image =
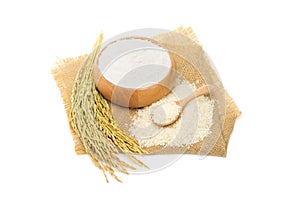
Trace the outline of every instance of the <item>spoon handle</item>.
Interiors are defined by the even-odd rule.
[[[179,101],[178,102],[177,104],[181,105],[182,108],[186,106],[185,105],[193,99],[202,95],[205,95],[209,93],[209,90],[207,86],[206,85],[200,88],[197,88],[192,94],[183,99]]]

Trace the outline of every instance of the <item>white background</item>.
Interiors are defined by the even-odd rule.
[[[251,199],[258,198],[299,199],[300,172],[299,155],[300,151],[299,110],[299,84],[300,8],[296,1],[188,1],[154,1],[112,1],[64,1],[60,0],[44,1],[2,1],[0,3],[0,138],[0,199],[105,199],[113,197],[115,199],[163,199]],[[76,156],[61,98],[50,71],[58,57],[75,56],[89,51],[98,34],[103,31],[106,39],[128,30],[148,27],[170,29],[176,29],[179,25],[192,26],[204,47],[216,65],[226,88],[233,97],[243,113],[238,120],[230,141],[227,158],[211,157],[201,160],[196,156],[186,156],[167,169],[146,175],[127,175],[118,174],[124,183],[120,184],[113,180],[107,185],[102,174],[86,156]]]

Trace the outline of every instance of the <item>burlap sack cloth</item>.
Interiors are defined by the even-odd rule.
[[[199,43],[191,28],[183,28],[181,27],[167,35],[157,36],[156,40],[163,44],[169,50],[175,53],[173,57],[176,63],[176,69],[185,79],[191,83],[197,83],[196,86],[200,87],[205,84],[214,86],[210,88],[210,97],[217,101],[218,103],[214,108],[214,113],[212,129],[212,133],[203,140],[189,146],[176,147],[160,146],[153,146],[145,149],[150,153],[157,154],[162,154],[167,153],[171,154],[183,153],[209,155],[225,157],[227,153],[227,146],[236,120],[240,115],[241,113],[231,97],[229,95],[223,88],[221,81],[220,81],[212,68],[206,55]],[[70,113],[70,100],[73,84],[77,73],[86,56],[87,55],[82,55],[75,58],[69,58],[62,60],[57,63],[57,67],[52,70],[53,75],[60,90],[64,103],[68,118]],[[75,145],[75,151],[78,155],[85,154],[84,148],[79,138],[70,125],[70,129],[72,134]],[[124,131],[128,131],[124,124],[131,123],[120,117],[120,119],[116,119],[120,126]],[[111,106],[118,111],[122,117],[123,108],[112,104]],[[184,48],[172,45],[181,43],[177,40],[181,40],[184,45]],[[188,41],[187,37],[193,41],[193,44]],[[184,56],[176,56],[176,54]],[[135,113],[135,110],[130,111]],[[200,71],[197,67],[202,69]]]

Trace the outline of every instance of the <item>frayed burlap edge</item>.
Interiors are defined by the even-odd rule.
[[[79,155],[85,154],[86,153],[83,145],[78,135],[76,134],[71,125],[71,120],[70,116],[71,110],[71,101],[72,87],[74,83],[75,78],[78,72],[81,65],[87,56],[88,55],[83,55],[73,58],[69,58],[63,59],[58,62],[57,62],[56,66],[52,71],[53,76],[61,93],[61,96],[63,100],[65,109],[68,119],[70,129],[75,145],[75,152]]]

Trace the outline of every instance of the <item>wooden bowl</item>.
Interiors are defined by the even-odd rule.
[[[175,63],[171,53],[152,40],[147,38],[132,37],[130,38],[124,38],[110,43],[102,49],[95,63],[94,76],[97,87],[104,97],[114,103],[124,107],[137,108],[147,106],[159,100],[168,94],[173,88],[176,78]],[[116,73],[123,70],[126,71],[126,64],[125,56],[140,55],[140,59],[144,58],[142,53],[150,52],[153,47],[153,53],[157,52],[159,57],[160,55],[156,50],[161,50],[161,55],[166,57],[167,54],[169,58],[168,66],[164,66],[159,64],[159,58],[151,60],[151,62],[158,62],[155,64],[144,65],[128,72],[129,73],[123,75],[128,77],[123,79],[133,83],[127,84],[121,77],[120,81],[113,80],[111,73],[107,73],[110,69],[115,68]],[[156,80],[151,82],[151,76],[148,74],[152,74],[152,78]],[[149,57],[145,56],[145,60],[149,60]],[[127,65],[131,62],[131,60],[127,61]],[[147,49],[148,44],[151,48]],[[119,67],[123,68],[118,71]],[[114,63],[117,67],[113,67]],[[140,71],[144,68],[144,72]],[[140,85],[133,85],[137,83]],[[122,59],[125,59],[123,63]],[[115,64],[115,63],[119,63],[119,65]]]

